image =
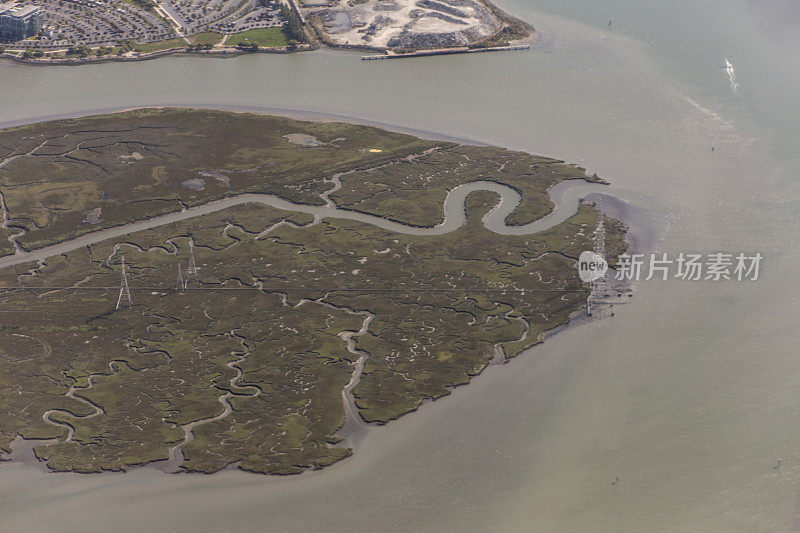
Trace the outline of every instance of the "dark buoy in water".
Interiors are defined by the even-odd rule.
[[[611,27],[612,25],[612,20],[609,20],[608,25],[608,27]]]
[[[713,145],[711,148],[712,153],[713,152],[715,151],[715,147]]]
[[[778,469],[781,467],[782,460],[779,458],[777,462],[777,465],[773,468],[777,470]]]

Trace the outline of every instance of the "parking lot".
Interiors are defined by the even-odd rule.
[[[281,13],[279,0],[162,0],[156,4],[150,0],[38,0],[32,4],[44,6],[45,26],[41,35],[11,44],[29,48],[56,49],[75,45],[98,46],[113,46],[122,42],[151,43],[206,32],[213,32],[228,35],[259,28],[281,27],[287,22]]]

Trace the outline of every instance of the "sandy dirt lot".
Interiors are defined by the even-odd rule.
[[[307,3],[304,9],[307,15],[315,15],[322,21],[327,38],[335,44],[355,46],[367,46],[379,48],[429,48],[465,45],[491,36],[502,28],[503,23],[482,3],[476,0],[368,0],[362,3],[340,0],[334,3],[320,4]]]

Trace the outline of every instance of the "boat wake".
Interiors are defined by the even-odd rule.
[[[725,57],[725,66],[724,68],[729,78],[731,90],[734,92],[738,92],[739,85],[736,80],[735,70],[731,62]]]

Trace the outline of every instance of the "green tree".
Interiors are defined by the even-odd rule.
[[[283,4],[281,4],[280,9],[282,14],[287,20],[287,24],[283,29],[288,39],[293,39],[299,43],[306,42],[306,35],[301,22],[295,11]]]

